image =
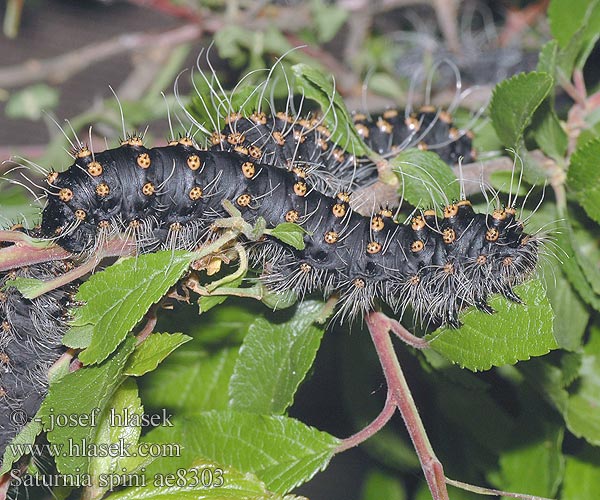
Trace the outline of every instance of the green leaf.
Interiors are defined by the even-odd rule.
[[[29,299],[33,297],[38,295],[39,290],[45,287],[46,283],[42,280],[37,279],[33,278],[17,277],[13,279],[7,280],[4,286],[7,287],[14,287],[22,294],[24,298]]]
[[[400,194],[411,204],[419,207],[435,205],[440,205],[444,206],[460,197],[460,186],[450,166],[443,162],[439,156],[432,152],[422,151],[413,148],[404,151],[389,161],[402,185],[399,189]]]
[[[543,435],[532,438],[531,432],[522,435],[521,444],[503,453],[500,457],[499,487],[506,491],[513,491],[546,497],[553,497],[560,485],[564,469],[564,461],[561,451],[564,429],[556,425],[545,424],[546,429]]]
[[[552,34],[562,48],[566,47],[579,30],[585,30],[585,35],[582,41],[587,41],[595,35],[600,29],[600,10],[598,0],[552,0],[548,8],[548,18]]]
[[[600,138],[588,142],[577,149],[572,155],[568,172],[567,181],[567,185],[576,197],[577,200],[591,218],[600,224],[600,171],[598,168],[598,160],[600,153]]]
[[[167,356],[181,345],[192,339],[190,337],[181,333],[174,334],[162,333],[154,333],[147,338],[144,342],[140,344],[129,358],[124,371],[124,375],[136,376],[140,376],[155,369]]]
[[[60,453],[55,456],[56,465],[61,474],[80,474],[88,471],[90,456],[82,450],[84,443],[93,443],[98,429],[95,424],[108,406],[113,395],[123,380],[122,372],[128,358],[134,348],[135,339],[130,336],[111,357],[99,365],[80,369],[64,376],[50,385],[49,393],[42,405],[39,414],[50,443],[63,446],[66,451],[71,446],[79,446],[80,452]],[[56,425],[62,419],[71,417],[75,418],[74,426],[68,425]]]
[[[432,348],[453,362],[474,371],[486,370],[494,366],[514,363],[547,353],[558,346],[553,335],[553,313],[542,284],[536,280],[532,280],[515,288],[515,292],[521,297],[525,305],[513,303],[498,295],[493,296],[489,304],[497,311],[494,315],[489,315],[471,308],[461,315],[462,328],[456,329],[445,326],[427,336]]]
[[[76,296],[77,300],[84,301],[85,305],[76,310],[74,326],[94,325],[90,345],[79,355],[79,359],[85,364],[99,363],[114,351],[124,338],[143,317],[152,304],[156,303],[181,276],[186,270],[195,255],[182,251],[164,251],[128,259],[94,275],[82,285]]]
[[[532,72],[519,74],[498,84],[494,89],[490,106],[490,113],[494,127],[499,137],[506,146],[515,147],[521,142],[524,132],[537,108],[548,95],[553,85],[553,78],[545,73]]]
[[[12,439],[5,449],[0,470],[0,475],[3,475],[11,470],[12,465],[22,456],[28,453],[29,446],[34,444],[38,435],[39,435],[42,430],[42,423],[35,418],[32,421],[28,422],[26,426]]]
[[[402,483],[397,478],[376,470],[372,470],[367,476],[363,485],[361,500],[406,500],[406,493]]]
[[[59,101],[59,92],[55,89],[43,83],[39,83],[25,88],[12,94],[5,108],[6,117],[15,118],[23,118],[36,121],[41,119],[44,111],[48,112],[55,108]]]
[[[364,142],[354,126],[353,121],[341,97],[324,74],[312,66],[305,64],[297,64],[292,67],[296,80],[296,84],[306,97],[316,101],[325,113],[324,118],[325,123],[332,132],[332,140],[345,150],[356,156],[369,156],[373,155]]]
[[[106,411],[97,428],[93,444],[99,446],[112,446],[116,449],[123,448],[133,455],[141,433],[140,425],[143,408],[139,399],[137,385],[132,379],[127,379],[116,391],[106,407]],[[108,454],[104,456],[100,453],[90,457],[90,475],[93,483],[88,498],[101,498],[105,492],[110,488],[106,481],[102,482],[101,475],[108,476],[115,474],[123,474],[123,469],[130,475],[133,471],[125,466],[129,457],[125,454]]]
[[[578,456],[567,456],[561,500],[589,500],[595,498],[600,490],[600,454],[597,448],[588,447],[583,453]]]
[[[205,500],[295,500],[302,500],[301,498],[290,495],[283,496],[269,492],[261,481],[253,475],[248,473],[242,473],[230,467],[223,467],[217,464],[206,461],[201,461],[188,469],[179,471],[173,474],[159,474],[145,485],[120,491],[109,496],[108,500]]]
[[[322,0],[311,0],[310,4],[312,17],[314,22],[315,31],[318,37],[318,41],[322,44],[329,42],[336,34],[345,22],[349,15],[349,10],[341,7],[335,4],[330,4],[326,3]]]
[[[293,223],[283,222],[271,230],[268,230],[267,233],[274,237],[298,250],[303,250],[305,247],[305,243],[303,237],[306,232],[301,226]]]
[[[600,328],[596,327],[591,330],[589,342],[584,348],[584,353],[580,370],[580,378],[576,386],[576,390],[569,398],[567,411],[564,417],[568,428],[576,437],[581,437],[593,445],[600,445],[600,413],[598,409],[600,405]]]
[[[563,129],[555,112],[548,99],[546,99],[537,110],[534,115],[532,125],[532,132],[536,142],[542,151],[547,155],[559,162],[563,162],[567,151],[568,142],[568,138],[566,133]]]
[[[273,324],[263,318],[258,318],[251,326],[241,348],[229,386],[230,408],[237,410],[263,414],[283,414],[292,403],[296,391],[313,363],[325,328],[314,326],[314,322],[321,318],[324,303],[315,301],[305,301],[300,304],[294,316],[290,321],[280,324]]]
[[[538,63],[536,68],[536,72],[546,73],[553,76],[555,75],[557,62],[558,50],[558,44],[556,40],[551,40],[544,44],[540,51],[539,56]]]
[[[146,405],[155,408],[167,408],[184,413],[196,413],[200,411],[216,409],[226,409],[228,405],[228,386],[238,354],[237,349],[225,348],[213,354],[209,354],[200,346],[191,343],[171,355],[157,370],[145,378],[145,382],[142,388],[142,394]]]
[[[319,471],[326,467],[340,442],[337,438],[308,426],[297,420],[281,416],[266,416],[234,411],[213,411],[178,419],[173,427],[157,427],[146,435],[145,439],[155,443],[162,442],[172,443],[177,442],[185,444],[180,457],[159,457],[148,469],[148,473],[159,472],[163,473],[181,467],[187,467],[199,457],[237,468],[241,472],[252,472],[267,485],[268,489],[283,494],[312,478]]]

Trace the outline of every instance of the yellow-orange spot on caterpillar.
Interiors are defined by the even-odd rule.
[[[363,278],[355,278],[352,283],[356,288],[360,288],[361,289],[365,288],[366,284]]]
[[[456,204],[452,204],[444,207],[443,212],[444,218],[450,218],[456,216],[458,213],[458,207]]]
[[[299,267],[302,272],[307,273],[311,271],[312,267],[307,263],[301,263]]]
[[[513,207],[507,207],[506,209],[505,207],[505,212],[510,215],[515,215],[516,213],[516,209]]]
[[[249,179],[253,178],[255,174],[255,165],[251,162],[244,162],[242,165],[241,169],[244,176],[245,177]]]
[[[411,221],[411,227],[414,231],[418,231],[423,229],[426,225],[425,221],[424,220],[421,216],[415,216]]]
[[[98,162],[97,161],[93,161],[88,164],[87,169],[88,172],[91,176],[96,177],[102,174],[103,170],[103,169],[102,165]]]
[[[293,166],[292,172],[298,177],[303,179],[306,178],[307,175],[305,170],[301,167],[295,166],[294,168]]]
[[[366,115],[365,115],[361,113],[357,113],[353,115],[353,119],[354,123],[361,121],[365,121],[367,119]]]
[[[101,183],[96,186],[96,194],[101,197],[105,197],[109,195],[110,191],[110,190],[109,186],[105,183]]]
[[[245,140],[245,135],[241,133],[237,132],[232,132],[234,133],[230,133],[227,137],[227,141],[231,144],[233,145],[237,145],[242,144]]]
[[[420,282],[420,278],[418,275],[414,275],[409,278],[409,283],[414,286],[418,285]]]
[[[201,166],[201,160],[199,156],[195,154],[189,156],[188,157],[186,161],[189,168],[194,171],[198,170]]]
[[[491,228],[486,231],[485,238],[488,241],[493,242],[497,241],[499,237],[499,233],[498,229],[494,228]]]
[[[448,134],[449,138],[453,140],[457,140],[459,139],[461,135],[459,130],[455,127],[451,127]]]
[[[379,253],[382,249],[382,245],[378,242],[375,241],[371,241],[367,246],[367,252],[370,254],[374,254]]]
[[[456,204],[458,207],[465,206],[471,206],[471,202],[469,200],[465,199],[457,202]]]
[[[193,140],[189,137],[185,136],[187,137],[181,137],[178,142],[182,145],[185,146],[191,147],[194,145]]]
[[[7,297],[6,293],[0,290],[0,303],[2,303],[6,302]]]
[[[342,203],[335,203],[332,208],[332,212],[334,216],[340,218],[345,216],[347,209],[346,210],[346,205]]]
[[[513,263],[513,258],[508,256],[503,259],[502,264],[505,267],[510,267]]]
[[[98,222],[98,227],[101,229],[106,229],[110,227],[110,222],[107,220],[102,220]]]
[[[329,146],[328,145],[328,141],[325,139],[321,137],[320,136],[317,140],[317,144],[321,149],[323,151],[327,151]]]
[[[136,161],[139,167],[146,169],[150,167],[151,163],[151,159],[148,153],[142,153],[137,156],[137,157]]]
[[[67,188],[61,188],[59,192],[58,196],[61,201],[65,202],[69,202],[73,197],[73,193],[71,189]]]
[[[405,119],[405,124],[410,131],[419,131],[420,127],[420,122],[419,120],[416,116],[412,115]]]
[[[394,109],[389,109],[383,112],[383,118],[387,119],[396,118],[394,117],[398,116],[398,111]]]
[[[393,129],[392,125],[387,121],[380,117],[377,121],[376,124],[379,130],[384,133],[389,134],[391,134]]]
[[[419,252],[424,249],[424,245],[423,241],[419,240],[416,240],[411,243],[410,250],[414,253]]]
[[[499,221],[504,220],[507,218],[507,214],[505,210],[503,209],[495,209],[492,214],[492,218]]]
[[[304,135],[301,130],[294,129],[293,134],[295,140],[300,143],[304,143],[305,142],[305,138]]]
[[[87,146],[84,145],[75,150],[75,156],[78,158],[85,158],[89,156],[91,156],[91,152]]]
[[[241,113],[237,112],[234,112],[230,114],[225,118],[226,125],[236,121],[240,120],[242,117]]]
[[[55,183],[59,176],[59,173],[54,171],[52,172],[51,172],[47,175],[46,180],[48,184],[52,185]]]
[[[286,121],[291,123],[293,120],[293,118],[286,113],[284,112],[277,112],[275,116],[281,120]]]
[[[248,155],[248,150],[246,147],[239,145],[238,145],[234,147],[234,151],[235,151],[243,155]]]
[[[149,196],[153,195],[155,192],[155,186],[152,182],[148,182],[142,187],[142,191],[144,195]]]
[[[371,222],[371,229],[376,232],[378,232],[384,229],[385,225],[384,219],[379,215],[377,215],[372,217]]]
[[[5,321],[2,322],[2,329],[4,332],[8,332],[11,330],[11,326],[9,322],[5,320]]]
[[[74,213],[76,219],[80,221],[84,221],[86,219],[87,215],[85,211],[81,209],[77,209]]]
[[[237,198],[236,203],[241,207],[246,207],[250,204],[251,200],[251,196],[248,194],[242,194]]]
[[[223,134],[219,132],[212,132],[210,140],[213,145],[217,145],[222,143],[226,138],[227,137]]]
[[[321,125],[317,127],[317,131],[322,135],[328,138],[331,136],[331,132],[330,131],[326,126],[322,125]]]
[[[452,115],[447,111],[441,111],[438,116],[440,120],[441,121],[447,124],[451,124],[452,122]]]
[[[369,128],[363,124],[358,124],[354,125],[358,133],[361,137],[368,138],[370,133]]]
[[[250,145],[248,148],[248,153],[252,158],[256,159],[260,159],[262,156],[262,149],[259,147],[255,145]]]
[[[276,131],[272,133],[272,136],[275,141],[278,145],[283,145],[285,144],[285,140],[281,132],[277,131]]]
[[[443,230],[442,235],[443,242],[446,244],[450,244],[454,242],[456,239],[456,234],[453,228],[447,228]]]
[[[424,105],[419,108],[419,112],[422,113],[432,113],[436,112],[436,108],[434,106],[428,105]]]
[[[285,215],[285,220],[286,222],[295,223],[297,222],[299,218],[299,214],[297,210],[289,210]]]
[[[422,141],[418,143],[417,148],[422,151],[427,151],[428,149],[428,145],[423,141]]]
[[[175,232],[180,231],[182,227],[182,224],[179,222],[175,222],[170,224],[169,229],[170,231]]]
[[[176,146],[180,143],[176,140],[170,140],[167,145],[170,146]]]
[[[136,229],[140,227],[141,225],[141,221],[137,219],[134,219],[129,222],[129,227],[133,229]]]
[[[393,212],[388,208],[387,207],[385,208],[381,208],[379,211],[379,215],[381,215],[383,217],[390,218],[393,216]]]
[[[293,188],[296,195],[302,197],[306,195],[308,188],[306,183],[301,181],[299,181],[294,184]]]
[[[202,197],[203,192],[201,188],[197,186],[196,186],[191,189],[189,193],[189,197],[192,201],[196,201]]]
[[[126,137],[121,143],[122,146],[128,146],[139,147],[143,146],[143,140],[140,136],[136,135],[133,135]]]
[[[436,216],[436,214],[435,210],[431,209],[428,209],[423,212],[423,215],[426,217]]]
[[[338,192],[336,196],[338,200],[345,203],[349,203],[350,199],[350,193],[343,191],[339,192]]]
[[[64,227],[63,226],[59,226],[55,228],[54,233],[55,235],[59,235],[64,231]]]
[[[267,115],[263,112],[255,112],[251,114],[250,118],[254,123],[259,124],[266,124],[267,120]]]
[[[337,242],[339,237],[338,233],[334,231],[329,231],[325,233],[324,237],[324,241],[329,244],[333,244]]]
[[[341,162],[343,162],[345,156],[343,151],[341,149],[335,148],[333,151],[333,157],[336,161]]]
[[[455,271],[454,266],[452,263],[447,263],[443,266],[443,270],[446,274],[450,275],[454,274]]]
[[[485,265],[487,262],[487,256],[481,254],[477,257],[476,262],[479,265]]]

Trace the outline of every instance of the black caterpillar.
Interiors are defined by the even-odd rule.
[[[441,219],[430,209],[414,217],[409,224],[397,224],[388,210],[382,210],[370,217],[359,216],[350,209],[348,192],[340,192],[331,198],[311,187],[312,177],[302,163],[291,164],[289,171],[252,160],[247,155],[234,152],[201,150],[187,137],[166,146],[146,149],[135,135],[124,141],[121,147],[94,154],[83,146],[76,154],[76,162],[64,173],[52,172],[48,179],[51,191],[42,219],[42,233],[73,253],[91,252],[103,242],[121,234],[134,240],[141,253],[163,248],[193,248],[210,238],[214,219],[228,216],[221,202],[230,200],[251,224],[261,215],[271,228],[282,222],[297,222],[306,230],[304,250],[298,251],[274,239],[265,240],[262,251],[252,250],[258,260],[265,255],[262,280],[275,290],[294,290],[301,295],[320,290],[326,297],[334,292],[340,295],[340,315],[352,317],[369,312],[379,300],[402,312],[410,305],[418,320],[459,326],[458,312],[469,304],[491,312],[486,302],[488,294],[500,292],[512,300],[519,300],[511,290],[536,267],[539,240],[523,232],[523,226],[515,217],[515,208],[497,209],[491,214],[476,214],[466,199],[446,206]]]
[[[262,112],[254,112],[247,118],[236,112],[226,117],[226,125],[222,130],[213,132],[210,138],[210,150],[233,151],[246,155],[262,163],[288,168],[297,163],[303,163],[308,171],[314,175],[316,189],[332,196],[338,191],[349,188],[356,189],[370,185],[377,179],[377,170],[374,164],[366,158],[357,158],[347,150],[347,145],[337,144],[331,140],[331,132],[318,116],[301,118],[281,112],[271,117]],[[383,157],[392,156],[409,147],[416,146],[423,150],[432,149],[448,164],[455,164],[461,159],[467,163],[473,161],[476,157],[472,144],[472,133],[461,131],[455,126],[449,113],[430,107],[422,107],[415,113],[406,113],[391,108],[381,115],[370,119],[359,113],[353,115],[355,126],[367,146]]]
[[[68,261],[53,261],[0,273],[0,320],[1,324],[0,343],[0,424],[0,460],[4,452],[7,444],[36,413],[46,393],[48,385],[48,370],[66,350],[60,342],[67,328],[68,311],[77,287],[74,283],[50,292],[32,300],[25,299],[14,287],[6,286],[8,280],[20,277],[48,280],[65,273],[73,264]]]

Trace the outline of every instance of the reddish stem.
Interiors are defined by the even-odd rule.
[[[58,246],[42,247],[33,246],[25,241],[12,240],[15,244],[5,248],[0,249],[0,271],[4,271],[27,266],[43,262],[62,260],[73,256],[72,254]],[[0,241],[12,241],[2,237],[5,235],[0,235]],[[7,231],[1,231],[5,234],[10,233]]]

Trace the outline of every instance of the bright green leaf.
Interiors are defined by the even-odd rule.
[[[506,147],[517,147],[535,111],[549,94],[553,84],[553,78],[545,73],[532,72],[519,74],[500,83],[495,87],[490,105],[490,113],[495,130]]]
[[[472,308],[461,315],[462,327],[458,329],[445,326],[427,336],[432,348],[453,362],[475,371],[508,364],[513,364],[520,360],[526,360],[533,356],[540,356],[558,347],[553,334],[553,313],[543,287],[539,281],[532,280],[515,288],[515,292],[521,297],[525,305],[513,303],[498,295],[493,296],[489,303],[497,312],[491,316]]]
[[[450,167],[435,153],[413,149],[408,149],[391,159],[390,163],[402,184],[398,191],[411,205],[421,207],[435,205],[440,205],[444,206],[460,197],[460,188],[455,175]]]
[[[155,369],[167,356],[181,345],[192,339],[190,337],[181,333],[172,334],[162,333],[154,333],[147,338],[144,342],[139,345],[130,357],[124,370],[124,374],[134,376],[140,376]]]
[[[566,133],[563,129],[555,112],[547,98],[539,107],[534,115],[532,125],[532,132],[536,142],[544,153],[559,162],[563,161],[566,154],[568,143],[568,138]]]
[[[598,159],[600,156],[600,138],[586,143],[575,151],[571,157],[567,180],[567,185],[576,196],[577,200],[591,218],[600,224],[600,169],[598,169]]]
[[[32,421],[28,422],[26,426],[11,440],[9,445],[6,448],[2,460],[2,465],[0,468],[0,475],[4,475],[5,473],[10,471],[13,464],[26,453],[27,447],[35,442],[37,437],[42,430],[42,423],[35,418]]]
[[[68,450],[70,446],[78,446],[81,451],[85,442],[92,443],[97,432],[95,425],[123,380],[122,372],[128,358],[134,348],[135,338],[129,337],[111,358],[96,366],[85,367],[64,376],[52,384],[39,412],[40,417],[50,443],[64,446]],[[63,474],[79,474],[87,471],[90,459],[90,455],[82,451],[69,453],[61,453],[55,457],[57,468]],[[71,415],[78,419],[75,427],[53,425],[57,418],[67,418]]]
[[[600,10],[598,0],[552,0],[548,8],[548,18],[552,34],[562,48],[566,47],[579,30],[585,30],[586,34],[582,42],[591,39],[600,29]]]
[[[89,347],[79,355],[79,359],[85,364],[101,363],[121,343],[127,334],[143,317],[152,304],[156,303],[181,276],[194,258],[193,254],[181,251],[164,251],[128,259],[94,275],[81,286],[76,298],[86,304],[76,310],[75,326],[93,325],[94,330]]]
[[[146,434],[145,439],[152,442],[185,443],[180,457],[160,457],[148,468],[148,472],[164,472],[184,466],[188,468],[193,461],[200,457],[233,467],[242,472],[249,472],[254,474],[267,485],[270,490],[283,494],[312,478],[319,471],[326,467],[340,441],[335,437],[308,426],[297,420],[281,416],[266,416],[249,413],[229,411],[213,411],[178,419],[173,427],[159,427]]]
[[[322,315],[323,303],[314,301],[305,301],[300,304],[291,321],[279,324],[273,324],[263,318],[259,318],[252,324],[240,350],[239,355],[229,387],[230,407],[235,410],[266,414],[283,414],[292,403],[296,391],[313,363],[325,328],[314,326],[314,322]]]
[[[297,250],[303,250],[305,246],[303,237],[306,232],[302,227],[296,224],[284,222],[278,225],[273,229],[268,231],[268,234],[291,246]]]
[[[566,465],[561,500],[590,500],[596,497],[600,489],[600,454],[597,448],[588,447],[583,453],[578,456],[566,456]]]

